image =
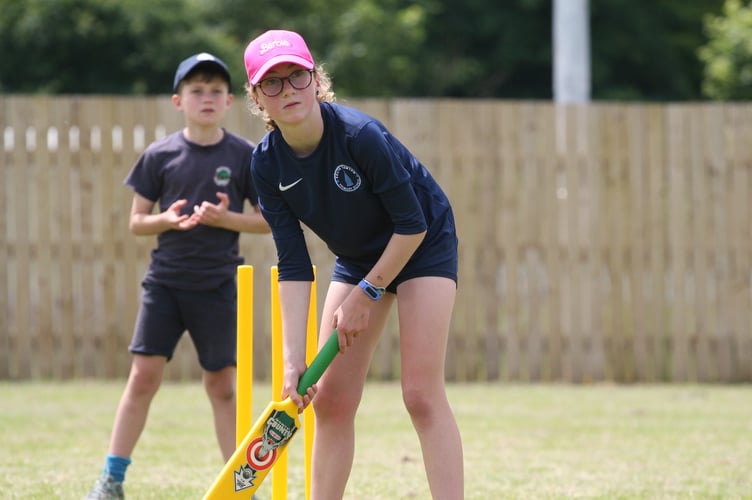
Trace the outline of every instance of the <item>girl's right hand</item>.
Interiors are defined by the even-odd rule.
[[[305,395],[302,396],[298,394],[297,387],[301,376],[305,368],[302,370],[298,368],[287,368],[285,371],[282,394],[281,395],[282,399],[289,397],[295,403],[300,414],[310,403],[318,390],[316,383],[308,389]]]

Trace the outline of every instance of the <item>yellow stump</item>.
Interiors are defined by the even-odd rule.
[[[250,429],[252,424],[253,349],[253,267],[249,265],[240,265],[237,270],[237,351],[236,392],[237,396],[236,405],[236,448],[240,444]]]
[[[303,417],[304,439],[305,493],[305,498],[308,500],[311,498],[311,484],[312,480],[311,463],[313,445],[315,418],[313,409],[310,405],[304,410]],[[314,264],[313,268],[314,280],[311,285],[311,296],[310,300],[306,342],[306,359],[307,365],[310,365],[318,350],[317,302],[316,299],[316,268]]]
[[[278,269],[275,265],[271,267],[271,314],[272,336],[272,385],[273,399],[278,400],[281,396],[284,376],[281,307],[280,309],[278,282]],[[311,295],[307,327],[306,344],[306,361],[309,365],[318,352],[317,304],[316,299],[316,269],[314,265],[314,280],[311,285]],[[314,418],[313,409],[309,406],[304,412],[304,422],[303,426],[304,438],[305,489],[306,499],[310,498],[311,472],[311,463],[314,429]],[[287,500],[288,461],[287,449],[279,457],[272,471],[272,500]]]
[[[278,266],[271,266],[271,301],[272,357],[272,398],[275,402],[280,400],[283,386],[284,367],[283,360],[282,323],[278,284]],[[278,458],[271,472],[272,478],[272,500],[287,500],[287,486],[288,464],[286,449]]]

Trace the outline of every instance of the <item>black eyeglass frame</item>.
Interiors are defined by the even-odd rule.
[[[259,89],[266,97],[275,97],[281,94],[284,89],[285,81],[287,81],[294,90],[303,90],[309,87],[313,81],[314,69],[298,69],[286,77],[271,77],[260,81],[253,87]],[[265,91],[262,84],[272,80],[279,80],[280,82],[279,91],[275,93],[270,94]],[[307,84],[299,87],[294,84],[292,79],[303,73],[308,73],[310,77]]]

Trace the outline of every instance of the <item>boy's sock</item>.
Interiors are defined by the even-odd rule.
[[[106,458],[103,475],[108,476],[106,475],[112,476],[115,481],[120,482],[124,482],[126,470],[132,459],[109,454],[108,454]]]

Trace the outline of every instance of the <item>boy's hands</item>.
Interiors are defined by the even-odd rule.
[[[169,226],[176,229],[185,231],[193,228],[198,224],[198,220],[193,216],[181,215],[182,208],[187,204],[187,200],[182,199],[174,202],[170,206],[165,212],[164,215]]]
[[[229,196],[222,192],[217,192],[218,204],[205,201],[193,207],[193,213],[185,214],[181,213],[188,204],[188,199],[181,199],[174,201],[164,212],[153,214],[155,202],[135,193],[133,199],[129,224],[129,228],[135,235],[154,235],[169,230],[188,231],[201,224],[218,227],[241,231],[233,227],[232,220],[234,213],[229,210]],[[265,224],[263,227],[268,228]]]
[[[220,202],[216,204],[206,201],[202,202],[201,205],[194,205],[194,212],[190,219],[195,219],[196,223],[204,224],[209,226],[222,227],[225,217],[228,212],[229,202],[229,198],[227,194],[222,192],[217,192],[216,195]]]
[[[220,201],[216,204],[206,201],[194,206],[192,215],[181,214],[181,210],[187,205],[188,201],[184,199],[177,200],[161,215],[169,228],[184,231],[192,229],[199,224],[217,227],[223,227],[224,222],[228,213],[229,202],[229,198],[227,194],[222,192],[215,193]]]

